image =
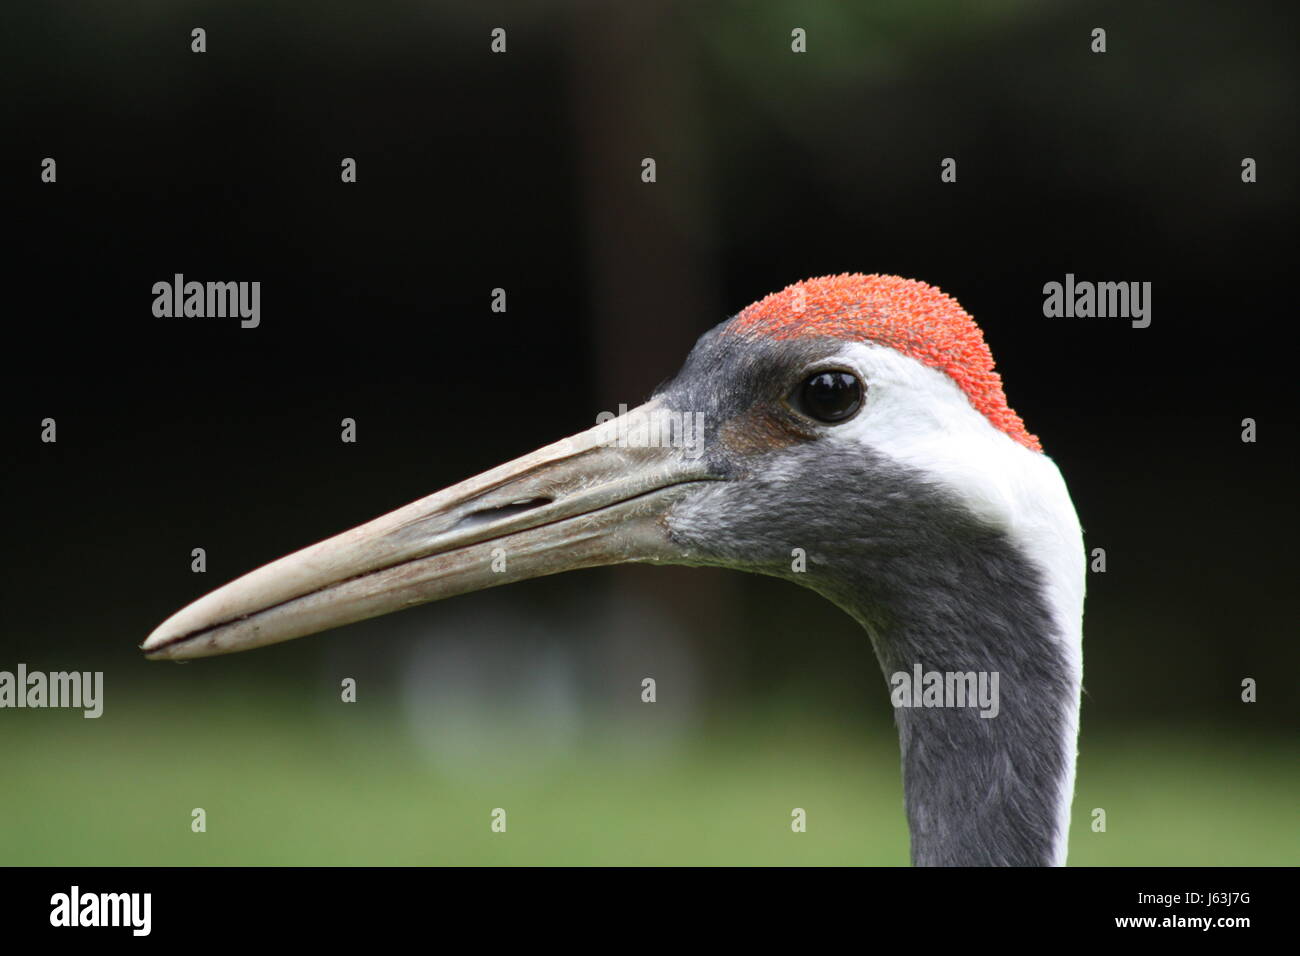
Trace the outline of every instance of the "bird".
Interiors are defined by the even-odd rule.
[[[730,568],[783,579],[816,591],[855,619],[870,640],[895,705],[911,862],[919,866],[1064,866],[1079,734],[1085,558],[1080,523],[1061,472],[1010,406],[982,330],[956,300],[926,282],[889,275],[847,273],[802,280],[761,299],[701,335],[678,372],[641,406],[245,574],[170,616],[140,646],[149,659],[185,660],[261,647],[462,593],[570,570],[629,562]],[[930,675],[995,680],[997,707],[978,709],[936,692],[927,703],[899,691],[909,674],[931,683]],[[682,440],[690,421],[703,426],[697,442]]]

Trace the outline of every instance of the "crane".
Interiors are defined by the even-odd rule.
[[[244,575],[182,609],[157,627],[140,646],[149,659],[182,660],[257,648],[461,593],[574,569],[629,562],[727,567],[782,578],[813,589],[843,609],[864,628],[893,692],[914,865],[1062,865],[1065,860],[1079,725],[1085,559],[1079,523],[1062,475],[1008,403],[982,331],[955,300],[924,282],[885,275],[844,274],[805,280],[763,298],[700,337],[678,374],[639,407]],[[962,705],[961,680],[990,677],[999,698],[993,708]],[[686,415],[703,423],[702,442],[681,441]],[[904,678],[913,674],[928,686],[901,694]]]

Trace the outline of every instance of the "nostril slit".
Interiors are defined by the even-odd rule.
[[[454,526],[454,530],[460,530],[468,527],[472,527],[530,511],[553,503],[553,499],[549,497],[536,497],[528,499],[523,499],[503,505],[477,510],[469,513],[460,519]]]

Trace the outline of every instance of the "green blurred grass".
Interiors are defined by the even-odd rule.
[[[848,721],[828,725],[773,716],[736,726],[693,727],[688,742],[665,750],[621,742],[615,733],[584,741],[570,756],[512,773],[508,754],[459,774],[432,769],[395,714],[372,710],[360,723],[330,717],[319,709],[276,707],[248,700],[118,701],[97,722],[66,711],[7,711],[0,726],[4,772],[0,787],[0,865],[515,864],[907,864],[907,844],[895,742],[878,731],[857,733]],[[1070,862],[1075,865],[1293,865],[1300,861],[1300,828],[1296,827],[1297,760],[1289,741],[1253,742],[1201,732],[1141,732],[1119,737],[1085,738],[1075,802]],[[508,833],[491,834],[488,815],[495,806],[508,810]],[[797,806],[808,810],[808,833],[789,831],[790,810]],[[192,807],[207,810],[208,832],[190,833]],[[1106,808],[1107,833],[1090,832],[1091,808]]]

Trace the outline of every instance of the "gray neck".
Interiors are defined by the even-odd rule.
[[[1045,622],[1032,613],[987,613],[992,601],[979,601],[984,614],[968,604],[959,622],[915,622],[882,633],[875,643],[887,678],[900,671],[912,678],[917,662],[925,671],[985,674],[985,690],[992,688],[991,673],[997,672],[997,716],[981,717],[980,706],[898,707],[895,712],[900,741],[906,807],[912,837],[911,854],[915,865],[1051,865],[1063,860],[1068,820],[1069,779],[1073,768],[1077,691],[1058,643],[1045,629]]]
[[[698,561],[772,574],[815,589],[854,616],[870,634],[887,682],[895,672],[938,672],[998,674],[998,716],[984,719],[978,707],[896,708],[913,862],[922,865],[1044,865],[1063,862],[1073,773],[1080,679],[1077,658],[1069,654],[1073,622],[1056,620],[1042,573],[1002,532],[986,527],[931,483],[867,449],[801,448],[783,449],[781,466],[753,470],[743,482],[723,483],[680,508],[669,528]],[[807,547],[807,573],[791,573],[788,556],[794,546]]]
[[[1006,535],[975,520],[963,507],[926,483],[875,462],[870,477],[850,477],[876,493],[850,513],[820,507],[832,523],[818,533],[824,547],[808,552],[820,565],[815,587],[861,622],[871,636],[887,683],[894,674],[915,672],[983,676],[988,689],[997,673],[997,716],[981,717],[981,706],[895,707],[913,859],[916,865],[1049,865],[1064,862],[1077,736],[1080,676],[1076,658],[1069,654],[1071,622],[1056,619],[1043,572]]]
[[[1059,621],[1049,601],[1045,574],[1004,534],[981,524],[959,505],[925,483],[876,465],[872,480],[879,504],[857,510],[855,522],[840,515],[837,537],[823,537],[842,545],[823,550],[824,571],[817,588],[853,615],[870,633],[887,683],[895,673],[935,672],[984,678],[987,690],[997,673],[997,716],[981,717],[981,706],[896,707],[906,804],[912,839],[912,861],[918,865],[1050,865],[1064,862],[1077,734],[1080,674],[1069,653],[1069,622]]]

